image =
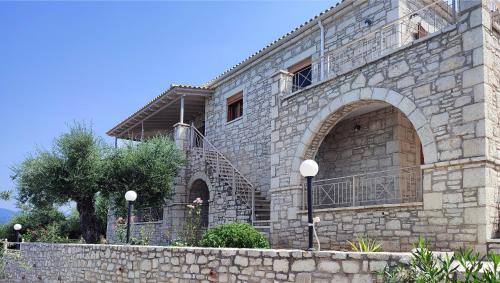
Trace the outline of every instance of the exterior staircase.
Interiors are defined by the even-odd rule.
[[[250,217],[251,223],[257,230],[265,234],[269,237],[270,229],[270,202],[261,192],[257,190],[243,174],[213,145],[193,126],[190,127],[189,144],[190,152],[197,162],[201,162],[205,170],[211,181],[223,186],[229,190],[236,196],[243,206],[241,209],[249,209],[251,213]]]

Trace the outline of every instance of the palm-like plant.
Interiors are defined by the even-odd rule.
[[[355,242],[347,241],[352,251],[357,252],[380,252],[382,251],[381,244],[379,243],[375,240],[370,238],[366,235],[357,235]]]

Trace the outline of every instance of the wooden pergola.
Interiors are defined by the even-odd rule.
[[[205,112],[205,104],[206,98],[212,95],[214,90],[209,88],[184,85],[172,85],[171,87],[107,132],[108,135],[118,139],[141,140],[157,134],[165,134],[173,130],[173,126],[178,123],[187,123],[194,120],[197,117]]]

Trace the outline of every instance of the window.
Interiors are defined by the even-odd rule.
[[[428,35],[428,34],[427,30],[423,27],[421,23],[419,23],[417,27],[417,32],[414,33],[414,37],[415,39],[419,39],[424,37]]]
[[[243,92],[240,92],[232,96],[227,99],[227,121],[229,122],[238,118],[242,117],[243,113]]]
[[[293,74],[292,83],[292,92],[299,90],[311,85],[312,81],[312,63],[310,57],[288,68],[288,71]]]

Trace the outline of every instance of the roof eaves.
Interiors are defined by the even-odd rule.
[[[157,102],[164,97],[170,93],[175,93],[176,89],[191,90],[213,92],[213,90],[209,87],[178,84],[171,84],[170,87],[154,98],[141,108],[130,115],[117,125],[111,129],[106,132],[107,135],[113,136],[117,136],[121,133],[116,133],[117,130],[124,126],[134,117],[150,109]]]

